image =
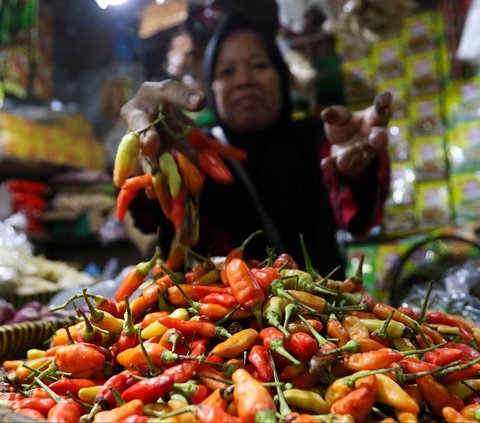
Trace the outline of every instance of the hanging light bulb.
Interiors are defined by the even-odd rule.
[[[96,0],[97,5],[101,8],[104,9],[105,9],[109,6],[115,6],[123,4],[129,0]]]

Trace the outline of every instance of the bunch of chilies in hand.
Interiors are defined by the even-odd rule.
[[[197,149],[198,164],[191,161],[174,147],[160,155],[159,165],[151,175],[131,176],[138,152],[138,133],[127,134],[120,144],[114,175],[115,184],[120,187],[118,212],[121,219],[136,191],[152,185],[166,216],[172,220],[180,236],[165,261],[157,248],[150,260],[138,264],[124,277],[113,300],[84,290],[51,310],[74,306],[78,314],[78,321],[55,332],[45,350],[30,350],[26,358],[2,362],[5,373],[0,402],[14,413],[52,422],[321,422],[327,423],[396,422],[404,423],[480,421],[480,328],[461,317],[430,309],[428,295],[421,310],[392,306],[365,295],[362,278],[363,259],[354,275],[342,280],[335,279],[335,268],[330,275],[320,275],[313,266],[305,247],[303,268],[288,254],[267,249],[264,260],[248,260],[244,253],[255,232],[220,261],[200,255],[178,240],[195,241],[193,199],[201,190],[205,174],[225,184],[231,177],[221,158],[242,159],[241,151],[205,138],[198,130],[190,128],[179,142],[191,144]],[[185,270],[178,270],[185,255],[194,263]],[[88,308],[76,306],[81,299]]]

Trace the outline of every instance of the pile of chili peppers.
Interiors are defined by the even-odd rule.
[[[337,281],[332,274],[322,277],[314,268],[305,252],[305,271],[287,254],[277,255],[271,250],[263,261],[246,260],[244,254],[245,244],[230,252],[222,264],[188,251],[196,257],[196,264],[187,271],[171,271],[157,252],[150,261],[139,264],[120,286],[116,301],[82,291],[54,309],[61,309],[82,299],[87,302],[88,311],[77,308],[78,322],[56,331],[44,350],[31,350],[25,359],[4,361],[5,375],[0,403],[12,411],[40,420],[55,422],[342,422],[480,422],[480,329],[465,319],[428,308],[428,295],[421,310],[392,306],[376,301],[363,293],[361,260],[356,275]]]
[[[160,111],[158,118],[147,127],[137,131],[128,132],[121,140],[117,149],[113,172],[113,181],[115,186],[120,189],[117,198],[116,216],[119,221],[123,221],[130,204],[141,189],[158,199],[163,214],[173,225],[175,234],[166,263],[171,268],[179,268],[183,263],[185,252],[178,244],[190,247],[196,244],[198,237],[198,214],[199,196],[205,182],[205,174],[220,184],[232,184],[233,176],[224,162],[224,159],[242,161],[246,159],[246,153],[240,149],[207,137],[198,127],[188,125],[177,119],[170,119],[176,127],[170,127],[167,123],[166,115]],[[134,176],[140,151],[140,135],[154,125],[161,136],[161,142],[158,163],[149,163],[151,172]]]

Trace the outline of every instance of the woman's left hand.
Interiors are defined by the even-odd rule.
[[[353,179],[360,179],[365,173],[380,150],[384,150],[388,144],[388,138],[387,125],[391,115],[392,97],[391,93],[386,91],[376,96],[372,106],[357,112],[352,112],[343,106],[331,106],[324,109],[321,116],[324,121],[327,136],[332,145],[330,156],[323,158],[321,162],[322,169],[336,170],[340,173]]]

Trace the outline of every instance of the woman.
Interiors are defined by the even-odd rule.
[[[240,244],[252,232],[262,228],[265,234],[254,238],[247,248],[247,256],[258,259],[266,258],[266,247],[274,247],[277,253],[287,252],[303,264],[300,237],[302,233],[309,254],[315,267],[324,275],[343,263],[335,237],[338,228],[343,228],[356,235],[365,234],[372,225],[380,223],[382,218],[382,206],[388,192],[389,180],[389,164],[385,148],[387,144],[386,126],[390,114],[391,94],[385,93],[376,98],[374,106],[355,114],[340,106],[333,106],[322,111],[323,122],[319,119],[292,120],[288,70],[274,41],[251,23],[240,16],[231,16],[218,26],[206,50],[204,65],[206,94],[172,81],[143,84],[135,97],[123,107],[122,114],[131,130],[142,128],[152,121],[159,104],[181,107],[191,111],[201,110],[207,101],[218,125],[210,129],[212,135],[247,151],[248,159],[244,164],[230,163],[236,181],[227,187],[209,180],[200,197],[200,238],[195,250],[204,254],[221,255]],[[142,154],[147,157],[158,155],[162,135],[150,129],[142,138]],[[136,214],[138,224],[153,214],[143,208],[143,218]],[[341,271],[335,276],[342,277]]]

